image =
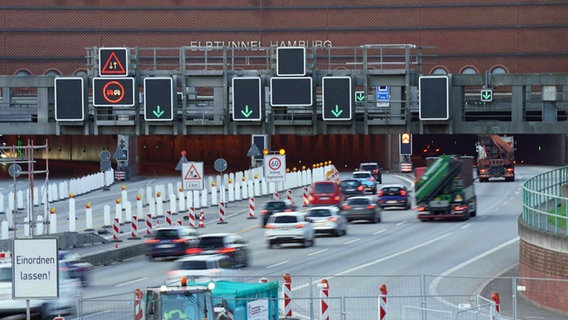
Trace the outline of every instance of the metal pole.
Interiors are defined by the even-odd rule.
[[[514,277],[512,279],[512,296],[513,314],[513,320],[517,320],[517,279],[518,278]]]
[[[16,200],[17,202],[16,191],[17,193],[16,184],[16,178],[17,174],[14,174],[13,177],[13,187],[14,189],[13,194],[13,205],[12,212],[13,232],[13,237],[15,240],[16,236],[16,209],[17,205]],[[17,158],[13,157],[13,164],[15,167],[16,163],[16,159]]]

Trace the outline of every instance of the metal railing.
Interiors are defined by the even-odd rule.
[[[568,184],[568,167],[563,167],[534,176],[523,183],[522,190],[523,201],[522,204],[522,220],[529,226],[536,229],[560,235],[568,236],[567,220],[568,214]]]

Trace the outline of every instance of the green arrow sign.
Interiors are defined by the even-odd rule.
[[[355,93],[356,101],[359,102],[363,102],[365,99],[364,91],[356,91]]]
[[[335,109],[332,109],[331,111],[332,115],[336,117],[336,118],[340,116],[343,112],[343,110],[338,108],[340,107],[337,105],[335,105]]]
[[[490,89],[485,89],[481,90],[481,101],[484,102],[491,102],[492,100],[492,90]]]
[[[159,106],[161,105],[157,105],[156,109],[155,109],[152,111],[154,115],[158,118],[160,118],[163,114],[164,116],[165,111],[160,109],[162,108]]]
[[[245,117],[248,118],[252,115],[253,111],[254,110],[250,110],[248,105],[245,105],[245,109],[243,110],[241,110],[241,114]]]

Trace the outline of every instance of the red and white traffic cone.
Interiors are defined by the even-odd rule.
[[[220,202],[219,205],[219,219],[218,224],[226,224],[227,222],[225,220],[225,202]]]
[[[189,226],[193,228],[195,228],[195,210],[193,206],[189,208]]]
[[[247,219],[256,219],[257,217],[255,215],[255,201],[254,197],[250,197],[249,200],[249,217],[248,215]]]
[[[127,239],[132,239],[130,240],[136,239],[140,239],[140,237],[138,237],[138,220],[136,215],[134,215],[132,216],[131,225],[131,236]]]
[[[205,227],[204,222],[204,215],[203,208],[200,208],[199,224],[198,226],[199,228],[203,228]]]
[[[320,305],[321,319],[324,320],[330,320],[329,311],[328,297],[329,295],[329,285],[327,279],[322,279],[324,280],[321,280],[320,284],[322,288],[320,292]]]
[[[290,274],[286,273],[283,278],[284,278],[284,282],[282,287],[284,298],[284,316],[287,317],[292,317],[291,297],[292,293],[291,288],[291,279]]]
[[[387,312],[386,313],[387,301],[387,289],[385,284],[382,284],[379,289],[380,290],[379,305],[379,320],[386,320],[386,316]]]
[[[151,213],[147,213],[146,224],[146,237],[151,237],[152,235],[153,228],[152,227],[152,215]]]
[[[308,187],[304,187],[303,190],[303,206],[308,206],[309,204],[309,196]]]

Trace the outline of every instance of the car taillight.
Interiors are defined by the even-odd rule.
[[[216,251],[219,253],[223,254],[230,253],[235,251],[235,248],[229,247],[225,247],[227,248],[222,248]]]
[[[264,215],[268,214],[268,210],[261,210],[261,214]]]
[[[315,197],[312,195],[309,196],[309,201],[312,202],[314,201]]]
[[[515,169],[512,168],[507,168],[506,171],[511,172]]]
[[[383,196],[384,192],[385,191],[381,190],[378,192],[378,196]]]
[[[202,252],[203,252],[203,250],[199,248],[189,248],[185,250],[185,253],[188,254],[198,254]]]
[[[276,227],[274,225],[270,224],[266,224],[265,227],[267,229],[276,229]]]
[[[483,168],[479,171],[483,173],[487,172],[487,170]]]
[[[373,204],[371,204],[367,206],[367,209],[372,209],[376,206]]]
[[[338,221],[338,218],[336,217],[331,217],[327,220],[334,222]]]
[[[156,239],[152,239],[148,240],[143,241],[148,244],[152,244],[159,243],[160,241]]]
[[[369,179],[368,177],[369,181],[374,182],[375,181],[374,177],[370,177]]]
[[[335,197],[334,195],[334,200],[337,201],[341,201],[341,196],[340,195],[336,195]]]
[[[378,169],[374,169],[373,171],[374,173],[378,173],[379,170]]]
[[[292,212],[292,209],[286,209],[282,212]]]
[[[421,212],[422,212],[426,211],[424,206],[420,206],[418,207],[414,210]]]
[[[188,239],[176,239],[171,241],[174,243],[181,243],[188,242]]]
[[[300,228],[304,228],[305,224],[303,223],[298,223],[295,225],[296,226],[294,227],[299,229]]]
[[[407,193],[405,192],[407,191],[401,190],[400,193],[401,196],[406,196]]]
[[[342,206],[342,209],[345,210],[349,210],[350,208],[350,206],[349,205],[346,205]]]
[[[358,192],[359,191],[363,191],[364,189],[365,188],[361,185],[357,187]]]
[[[467,205],[455,205],[453,209],[455,211],[464,211],[467,207]]]

